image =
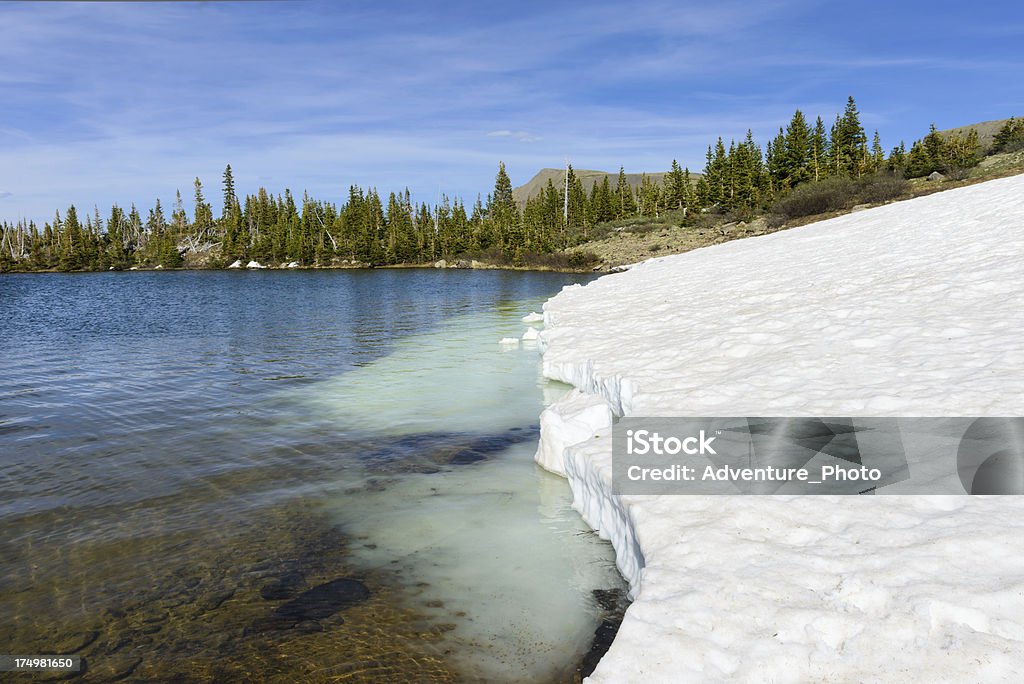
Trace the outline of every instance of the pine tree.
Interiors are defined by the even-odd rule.
[[[594,183],[591,190],[591,194],[589,202],[591,217],[594,225],[614,219],[614,212],[612,202],[612,191],[610,185],[609,176],[605,175],[602,179],[600,183]]]
[[[188,218],[184,206],[180,190],[176,190],[175,202],[172,210],[171,223],[173,231],[179,236],[185,235],[189,229]]]
[[[242,235],[243,221],[241,208],[236,194],[234,181],[231,167],[229,163],[225,169],[223,176],[223,200],[222,215],[220,221],[220,233],[223,237],[222,253],[230,257],[241,256],[248,250],[248,239]]]
[[[107,222],[107,259],[111,266],[118,270],[130,267],[133,257],[128,248],[127,220],[122,209],[115,204],[111,207],[111,212]]]
[[[810,138],[811,156],[810,166],[811,168],[811,176],[814,181],[818,181],[827,173],[828,145],[828,139],[822,119],[818,116]]]
[[[1024,149],[1024,118],[1010,117],[1001,127],[994,137],[991,149],[991,154],[1002,153],[1007,153]]]
[[[384,262],[392,264],[416,261],[415,246],[412,240],[413,236],[413,222],[411,208],[404,201],[400,201],[392,191],[389,196],[386,220],[384,254]],[[421,217],[421,220],[430,220],[428,212],[427,217]]]
[[[882,145],[879,133],[875,129],[872,144],[869,171],[873,173],[882,169],[885,163],[885,154]]]
[[[223,195],[222,220],[226,220],[231,211],[238,203],[232,171],[230,164],[227,164],[223,176]]]
[[[813,177],[813,171],[811,167],[813,152],[812,132],[802,112],[798,109],[794,114],[786,130],[782,159],[783,185],[793,187]]]
[[[934,123],[931,123],[928,134],[923,138],[922,142],[927,158],[934,167],[934,170],[941,170],[942,160],[945,155],[945,139],[938,132]]]
[[[551,234],[548,242],[553,250],[569,247],[569,238],[568,229],[564,214],[564,191],[557,188],[550,177],[543,192],[543,204],[536,209],[539,215],[542,228],[546,225]]]
[[[698,190],[701,196],[700,201],[701,205],[708,207],[721,204],[728,198],[728,179],[727,155],[722,138],[718,137],[713,152],[711,146],[707,148],[705,169]]]
[[[636,213],[636,204],[634,199],[632,187],[629,184],[623,167],[620,166],[615,193],[615,197],[617,204],[616,220],[632,216]]]
[[[197,176],[194,181],[194,217],[193,226],[196,236],[198,242],[203,242],[209,237],[213,228],[213,220],[212,209],[205,199],[202,186],[200,179]]]
[[[659,217],[662,204],[662,200],[660,187],[646,173],[642,175],[641,183],[638,195],[640,202],[640,215]]]
[[[674,209],[683,209],[686,205],[686,197],[687,193],[686,180],[682,169],[679,165],[677,161],[673,159],[670,171],[665,178],[665,196],[667,206]]]
[[[691,178],[691,174],[687,166],[686,168],[685,166],[683,174],[685,191],[684,202],[684,209],[687,213],[696,206],[696,195],[694,185]]]
[[[937,169],[938,162],[931,157],[923,143],[920,141],[915,141],[907,155],[906,170],[907,177],[912,178],[922,177],[928,175]]]
[[[568,213],[568,227],[571,233],[582,234],[584,241],[587,236],[590,223],[587,198],[581,181],[570,164],[567,171]]]
[[[504,163],[500,161],[498,171],[496,175],[494,189],[487,207],[487,217],[492,225],[492,230],[497,243],[506,254],[510,255],[522,246],[521,224],[519,212],[513,196],[513,188]]]
[[[902,174],[906,172],[907,162],[907,154],[904,142],[902,140],[899,145],[893,148],[889,155],[887,162],[887,169],[893,173]]]
[[[55,216],[54,229],[58,235],[64,234],[59,259],[59,269],[66,271],[77,270],[83,268],[81,253],[83,244],[81,227],[77,217],[76,208],[72,204],[67,210],[65,220],[61,221],[59,213]]]
[[[863,171],[863,160],[865,159],[866,135],[861,125],[859,115],[854,98],[850,95],[843,116],[837,118],[831,138],[831,152],[835,173],[839,175],[859,176]]]
[[[766,164],[769,175],[772,180],[772,186],[782,191],[788,188],[788,168],[786,160],[786,143],[784,130],[780,127],[777,134],[774,139],[768,142],[766,153]]]
[[[970,129],[966,134],[957,133],[950,136],[945,140],[944,150],[945,154],[944,158],[946,173],[955,179],[962,179],[967,177],[969,169],[979,164],[981,160],[981,147],[976,129]]]
[[[143,235],[142,236],[143,226],[141,216],[135,204],[133,202],[128,213],[127,230],[130,250],[134,252],[138,250],[142,245]]]

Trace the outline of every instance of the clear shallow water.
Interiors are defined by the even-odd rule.
[[[91,664],[86,678],[256,676],[266,679],[414,676],[420,679],[566,679],[585,650],[600,618],[591,590],[618,587],[610,548],[590,535],[569,507],[568,486],[532,465],[536,420],[545,395],[561,391],[541,381],[533,349],[501,350],[496,340],[523,332],[519,318],[577,277],[534,272],[382,271],[237,273],[215,272],[13,275],[0,278],[0,623],[0,653],[79,652]],[[268,615],[310,589],[342,576],[365,584],[371,598],[292,624],[264,628]]]

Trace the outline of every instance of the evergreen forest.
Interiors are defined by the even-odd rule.
[[[629,184],[621,167],[616,182],[607,176],[588,190],[569,166],[565,191],[549,180],[546,187],[519,206],[504,164],[499,164],[492,191],[468,205],[460,198],[441,197],[435,205],[415,202],[408,190],[381,195],[376,188],[351,187],[341,201],[294,195],[289,189],[276,194],[263,188],[240,198],[230,164],[221,176],[222,212],[215,216],[204,182],[195,178],[187,204],[180,191],[169,209],[156,200],[150,208],[112,206],[104,215],[97,207],[86,213],[71,205],[40,226],[32,220],[0,223],[0,270],[120,270],[132,268],[224,267],[236,260],[274,265],[293,262],[308,267],[413,265],[473,258],[496,264],[527,266],[544,263],[544,255],[568,255],[561,266],[583,266],[573,249],[586,242],[595,226],[611,221],[677,212],[683,217],[714,211],[748,216],[768,211],[798,188],[834,180],[876,177],[917,178],[937,172],[960,179],[987,154],[1024,149],[1024,119],[1010,119],[1001,127],[990,149],[982,149],[976,131],[944,136],[934,128],[908,148],[902,142],[886,152],[878,132],[867,136],[853,97],[828,126],[819,116],[812,122],[799,110],[762,149],[749,132],[739,141],[718,139],[708,146],[702,169],[697,174],[673,161],[662,183],[645,176],[637,187]]]

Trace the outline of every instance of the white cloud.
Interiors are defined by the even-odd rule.
[[[530,143],[541,141],[543,138],[526,131],[497,130],[486,133],[486,137],[499,138],[514,138],[520,142]]]
[[[878,121],[887,146],[908,131],[926,132],[929,120],[912,92],[883,110],[877,101],[866,107],[856,86],[881,82],[887,68],[909,82],[914,69],[963,73],[956,52],[937,59],[897,48],[854,54],[823,27],[821,34],[790,41],[764,41],[809,4],[802,0],[757,4],[724,1],[712,4],[657,0],[636,7],[607,2],[548,4],[497,17],[460,7],[387,6],[358,12],[341,3],[269,3],[258,11],[245,3],[155,4],[1,3],[0,80],[0,186],[10,190],[3,211],[45,219],[58,207],[165,200],[199,174],[208,185],[208,196],[216,203],[221,170],[230,161],[243,191],[248,179],[259,179],[275,192],[285,187],[339,200],[350,183],[399,190],[406,186],[430,200],[441,189],[470,198],[489,189],[499,159],[505,160],[515,183],[527,180],[541,166],[560,166],[567,155],[578,168],[665,170],[674,158],[694,171],[702,168],[705,146],[719,136],[741,138],[749,127],[762,144],[797,108],[827,120],[845,103],[846,83],[861,104],[865,124]],[[1013,103],[1021,91],[1005,78],[999,97]],[[976,59],[1008,73],[1011,67],[994,56]]]

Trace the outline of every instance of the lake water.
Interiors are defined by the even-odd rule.
[[[378,270],[314,272],[165,272],[0,275],[0,654],[76,653],[86,659],[85,679],[314,681],[410,679],[418,681],[569,681],[621,586],[610,547],[596,538],[571,509],[567,484],[533,465],[539,410],[564,389],[541,379],[536,349],[500,347],[497,340],[524,332],[520,318],[579,276],[501,271]]]

